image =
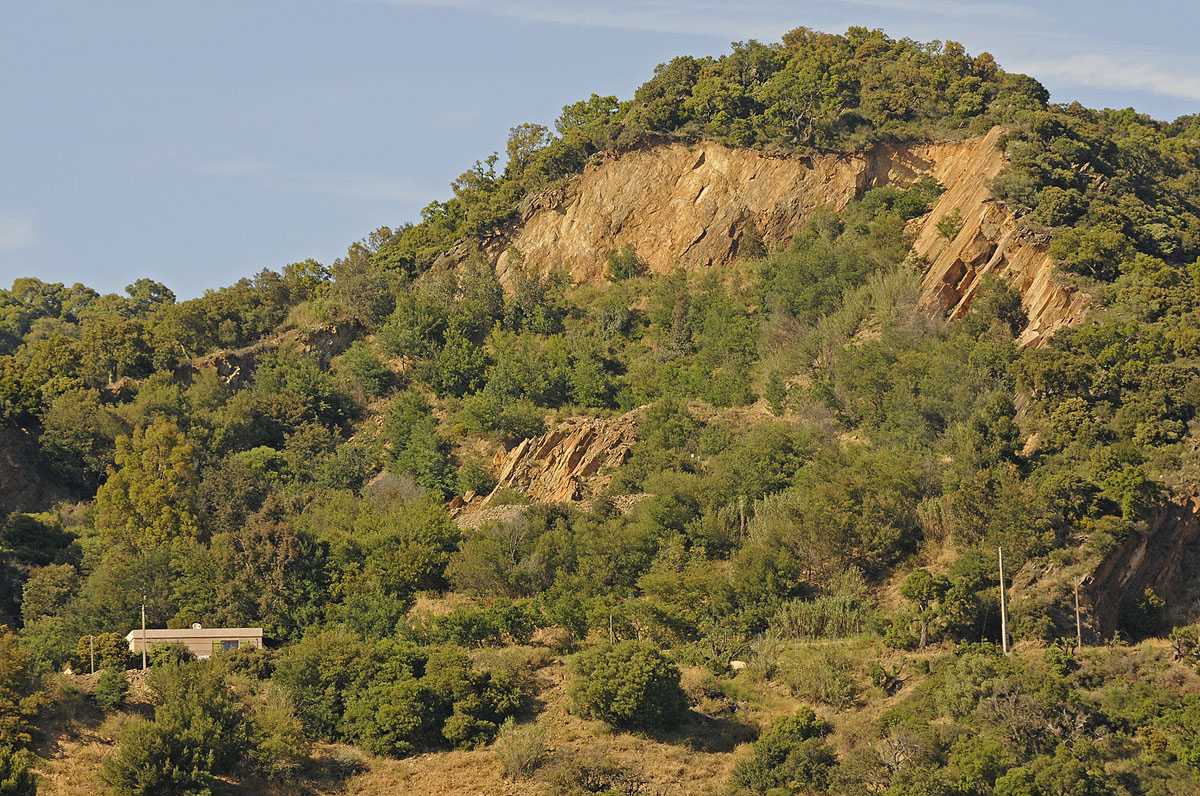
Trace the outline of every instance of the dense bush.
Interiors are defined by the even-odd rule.
[[[680,671],[662,653],[652,647],[633,641],[628,641],[612,646],[600,646],[579,654],[572,664],[573,679],[570,690],[574,710],[622,729],[668,729],[678,725],[686,712],[686,696],[679,685]]]
[[[247,715],[219,671],[207,664],[183,664],[155,668],[149,681],[155,696],[154,721],[135,719],[126,725],[120,734],[117,751],[105,759],[101,774],[116,794],[166,793],[201,794],[209,792],[216,775],[230,772],[250,751]]]
[[[106,669],[101,673],[98,683],[96,693],[96,701],[107,711],[113,711],[122,705],[128,693],[129,685],[126,677],[125,670]]]
[[[830,769],[838,763],[833,751],[822,738],[831,728],[806,706],[794,714],[779,720],[754,743],[751,756],[738,762],[734,767],[732,778],[735,785],[754,793],[765,793],[780,787],[789,793],[804,792],[820,793],[824,791],[828,783]]]
[[[35,775],[29,769],[18,752],[9,746],[0,745],[0,796],[36,796],[37,786]]]
[[[197,750],[189,748],[185,742],[157,723],[135,717],[125,726],[120,735],[116,752],[105,758],[100,773],[103,780],[116,796],[134,796],[140,794],[177,794],[184,796],[209,794],[212,782],[211,775],[201,759],[197,759]]]

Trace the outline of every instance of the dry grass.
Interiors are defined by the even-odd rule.
[[[316,744],[312,750],[313,762],[304,775],[304,785],[283,786],[250,779],[225,779],[225,793],[282,796],[303,793],[313,796],[380,796],[407,793],[443,794],[447,796],[544,796],[557,767],[574,758],[600,759],[635,772],[645,783],[641,792],[655,796],[701,796],[722,793],[741,744],[752,740],[755,726],[769,722],[770,716],[794,708],[794,701],[784,696],[785,706],[772,699],[752,706],[741,701],[735,711],[723,710],[721,717],[692,713],[687,723],[677,731],[652,737],[608,730],[602,723],[570,715],[566,688],[567,668],[563,660],[546,661],[539,656],[534,673],[538,724],[545,729],[546,761],[530,777],[514,781],[504,776],[494,749],[432,752],[397,760],[373,756],[344,745]],[[100,761],[114,749],[120,718],[107,718],[78,687],[71,695],[59,700],[47,728],[50,739],[39,748],[41,793],[68,796],[96,796],[107,790],[99,778]]]
[[[346,782],[346,794],[436,793],[451,796],[501,796],[543,796],[557,764],[572,757],[597,757],[637,772],[646,782],[642,792],[659,796],[697,796],[722,793],[736,755],[734,751],[707,752],[696,747],[711,746],[729,733],[728,727],[697,716],[679,731],[655,738],[607,730],[602,723],[573,716],[568,711],[565,664],[557,662],[536,671],[537,697],[542,706],[537,721],[546,728],[547,761],[531,778],[515,781],[504,778],[493,749],[420,755],[397,761],[370,758],[368,770]]]

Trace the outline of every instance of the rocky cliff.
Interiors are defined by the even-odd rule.
[[[69,491],[56,482],[31,433],[26,430],[0,427],[0,517],[8,511],[36,512],[49,509],[53,504],[68,497]]]
[[[507,281],[510,245],[519,249],[527,263],[545,271],[562,267],[578,282],[602,280],[608,252],[631,243],[653,272],[703,268],[731,262],[752,226],[768,245],[785,244],[820,207],[838,210],[866,190],[888,184],[906,184],[930,174],[948,188],[931,213],[917,222],[914,252],[928,261],[924,279],[926,301],[954,317],[965,311],[985,274],[996,273],[1021,291],[1030,321],[1021,336],[1021,343],[1036,343],[1081,316],[1084,298],[1054,283],[1053,264],[1042,244],[1022,237],[1010,212],[990,199],[986,182],[1004,167],[1005,156],[997,147],[1002,132],[998,127],[985,136],[960,141],[877,147],[861,154],[807,156],[774,154],[711,143],[671,143],[632,151],[594,163],[563,187],[528,198],[522,207],[520,224],[488,245],[502,280]],[[951,241],[937,232],[937,222],[956,209],[963,217],[963,227]]]
[[[583,500],[597,495],[612,479],[611,471],[624,463],[636,438],[635,420],[632,412],[614,419],[574,418],[560,424],[544,435],[525,440],[505,454],[498,454],[493,465],[498,484],[492,494],[478,501],[467,500],[468,508],[484,508],[500,490],[514,489],[539,502],[562,502]]]
[[[1108,638],[1118,627],[1125,601],[1138,599],[1148,587],[1165,601],[1164,619],[1171,627],[1195,621],[1200,603],[1200,580],[1196,576],[1200,563],[1200,496],[1181,496],[1165,502],[1111,555],[1093,573],[1085,588],[1093,609],[1093,621],[1102,638]]]
[[[913,253],[930,261],[922,280],[926,301],[956,319],[966,312],[984,276],[991,273],[1005,280],[1021,294],[1029,322],[1019,337],[1020,344],[1043,343],[1054,331],[1083,317],[1086,296],[1057,284],[1054,277],[1054,264],[1043,243],[1023,237],[1015,218],[1002,205],[991,200],[987,183],[1005,166],[1005,159],[997,145],[1003,130],[995,127],[987,136],[937,148],[928,172],[946,186],[946,191],[922,222],[913,246]],[[957,211],[964,221],[958,234],[948,240],[937,230],[938,221]]]

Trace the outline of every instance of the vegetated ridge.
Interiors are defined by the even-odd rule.
[[[1200,788],[1200,628],[1196,620],[1200,467],[1200,122],[1049,103],[1044,87],[952,42],[923,44],[856,27],[834,36],[797,28],[776,44],[738,42],[721,58],[673,58],[628,100],[595,96],[567,106],[554,124],[514,127],[504,153],[474,164],[416,223],[376,230],[328,265],[307,259],[180,303],[165,285],[140,279],[119,295],[25,278],[0,293],[0,422],[13,445],[0,472],[0,781],[6,789],[126,794],[445,792],[1030,796],[1039,793],[1145,796]],[[154,649],[148,674],[132,678],[125,634],[144,610],[151,626],[263,626],[272,649],[231,651],[199,663],[177,646]],[[1009,632],[1002,639],[996,549],[1004,548]]]

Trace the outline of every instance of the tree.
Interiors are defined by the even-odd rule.
[[[75,648],[74,655],[75,666],[81,671],[89,671],[94,654],[96,670],[115,670],[123,672],[129,667],[133,659],[129,643],[120,633],[111,632],[105,633],[85,635],[80,638]]]
[[[102,672],[97,685],[96,700],[106,711],[113,711],[122,705],[128,692],[128,681],[125,674],[125,669],[106,669]]]
[[[97,525],[110,541],[136,548],[169,542],[177,538],[195,537],[200,529],[194,507],[197,478],[194,449],[178,427],[169,420],[158,418],[147,427],[135,429],[132,437],[118,438],[115,465],[109,468],[109,480],[96,492]]]
[[[1119,265],[1133,254],[1133,248],[1128,238],[1119,230],[1106,226],[1098,226],[1088,229],[1067,229],[1054,238],[1049,248],[1049,255],[1061,261],[1066,269],[1083,275],[1106,281],[1113,279],[1119,274]]]
[[[579,654],[572,666],[574,679],[570,689],[573,708],[580,713],[602,720],[620,729],[669,729],[679,724],[687,710],[687,699],[679,684],[680,672],[658,649],[633,641],[626,641],[613,646],[603,645]]]
[[[930,630],[937,616],[936,605],[946,592],[948,585],[942,578],[935,578],[926,569],[918,569],[905,580],[900,589],[901,596],[913,603],[916,621],[919,627],[919,647],[923,649],[928,641]]]
[[[76,389],[54,397],[42,418],[42,432],[39,442],[57,472],[71,482],[90,490],[100,483],[114,455],[116,438],[127,431],[113,411],[101,404],[98,390]]]
[[[431,382],[439,394],[460,397],[481,388],[484,383],[483,377],[488,363],[487,353],[469,339],[465,330],[456,325],[451,325],[446,331],[444,344],[436,356],[432,375]]]
[[[438,431],[436,421],[432,415],[432,408],[422,394],[413,387],[399,396],[384,425],[384,429],[392,445],[392,471],[409,473],[417,483],[426,488],[444,494],[451,489],[450,472],[446,456],[446,444]]]
[[[643,275],[647,269],[647,265],[637,253],[632,243],[627,243],[619,250],[608,251],[606,276],[609,280],[615,282]]]
[[[0,796],[36,796],[37,787],[34,775],[28,768],[17,751],[11,747],[0,745]]]
[[[0,624],[0,749],[24,747],[32,741],[33,727],[31,721],[37,709],[39,701],[28,672],[28,658],[19,646],[17,635]]]
[[[328,577],[325,569],[328,547],[265,511],[252,517],[242,526],[214,537],[212,547],[219,576],[216,586],[216,606],[211,608],[216,621],[238,626],[261,623],[269,637],[279,639],[291,639],[299,636],[302,629],[317,623],[321,604],[327,599]]]

